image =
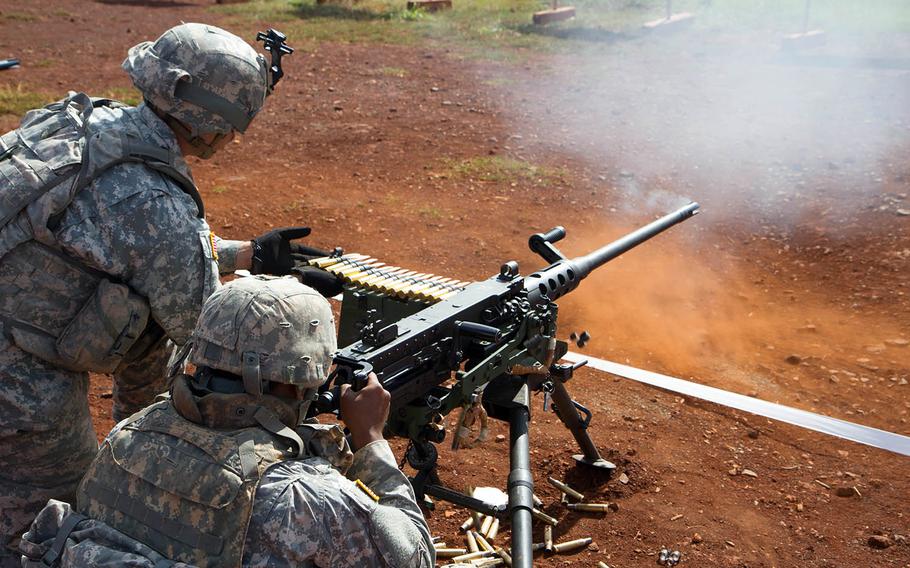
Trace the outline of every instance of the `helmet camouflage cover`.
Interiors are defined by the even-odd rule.
[[[247,392],[261,392],[262,381],[291,384],[306,388],[318,387],[326,380],[337,345],[333,315],[327,300],[316,291],[292,277],[249,276],[236,279],[215,291],[205,302],[192,339],[193,345],[189,360],[194,364],[228,372],[242,377]]]
[[[153,107],[183,123],[194,137],[205,134],[227,134],[233,129],[243,133],[252,119],[262,107],[267,93],[267,64],[264,58],[242,39],[222,29],[204,24],[190,23],[176,26],[168,30],[154,42],[143,42],[131,48],[122,66],[143,96]]]

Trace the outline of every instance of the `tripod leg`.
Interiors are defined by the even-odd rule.
[[[511,511],[512,540],[511,549],[513,568],[533,568],[532,536],[533,480],[530,468],[528,424],[529,420],[529,411],[526,406],[517,405],[510,409],[509,419],[510,425],[510,473],[508,483],[509,504]]]
[[[585,427],[578,415],[577,411],[565,386],[561,381],[554,381],[554,389],[551,395],[559,417],[572,434],[583,453],[573,456],[579,463],[611,471],[615,469],[615,465],[608,461],[603,459],[587,432]]]

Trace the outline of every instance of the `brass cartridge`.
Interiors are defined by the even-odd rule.
[[[483,558],[487,557],[491,557],[494,553],[491,551],[479,551],[477,552],[467,553],[456,556],[452,558],[453,562],[468,562],[473,559]]]
[[[587,537],[553,545],[553,551],[557,553],[567,552],[570,551],[585,547],[594,541],[591,537]]]
[[[468,551],[475,552],[479,551],[479,548],[475,538],[472,530],[468,530],[466,534],[467,540]]]
[[[488,531],[485,537],[490,541],[494,540],[498,534],[500,526],[500,522],[499,518],[494,518]]]
[[[496,551],[497,553],[507,566],[510,567],[512,566],[512,559],[510,555],[507,551],[500,547]]]
[[[448,558],[457,557],[466,554],[466,550],[463,548],[436,548],[436,557]]]
[[[572,503],[566,505],[568,509],[577,511],[600,512],[617,511],[619,506],[614,503],[584,503],[570,504]]]
[[[555,487],[564,493],[580,501],[584,500],[584,495],[571,487],[565,483],[556,479],[552,477],[548,477],[548,482]]]
[[[558,523],[558,520],[542,512],[535,508],[532,511],[532,515],[543,522],[551,525],[555,527]]]
[[[493,516],[484,516],[483,521],[479,530],[479,534],[485,535],[487,534],[492,524],[493,520]]]
[[[479,533],[475,533],[475,538],[479,547],[480,548],[490,552],[494,551],[494,547]]]

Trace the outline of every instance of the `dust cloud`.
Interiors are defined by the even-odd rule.
[[[786,359],[795,354],[800,361],[809,360],[819,365],[846,366],[861,356],[874,357],[866,351],[890,339],[907,335],[898,325],[873,315],[841,310],[831,305],[823,296],[799,295],[766,278],[760,271],[722,254],[693,253],[690,237],[684,232],[700,219],[695,217],[601,267],[584,280],[576,291],[560,300],[560,337],[564,339],[572,332],[588,331],[593,338],[583,350],[571,345],[574,350],[749,393],[773,376],[784,380],[803,373]],[[603,229],[584,236],[583,241],[605,243],[636,227]],[[843,358],[844,353],[860,353],[847,362]],[[739,367],[739,371],[730,375],[731,366]],[[572,256],[586,251],[568,250]]]
[[[708,260],[703,262],[682,244],[652,241],[600,268],[581,283],[579,289],[560,301],[562,336],[574,330],[586,330],[593,336],[586,352],[646,366],[653,366],[673,372],[694,373],[712,368],[710,361],[716,358],[751,358],[763,335],[777,324],[756,318],[747,296],[734,290],[751,288],[736,268]],[[589,240],[607,241],[617,236],[615,230],[593,235]],[[671,231],[686,230],[684,225]]]
[[[740,239],[773,231],[784,240],[808,223],[823,227],[832,240],[850,238],[847,216],[878,206],[884,193],[907,190],[910,122],[910,34],[888,26],[907,21],[906,3],[884,2],[822,14],[827,45],[790,53],[782,50],[780,40],[787,33],[800,31],[801,16],[788,25],[756,13],[775,9],[776,3],[754,3],[740,17],[722,3],[703,2],[694,7],[696,24],[680,33],[647,36],[637,32],[608,35],[602,42],[574,43],[550,62],[533,69],[534,79],[508,89],[511,127],[529,148],[537,143],[541,156],[567,156],[584,166],[594,198],[604,205],[603,227],[589,231],[583,241],[606,243],[622,234],[607,226],[621,218],[630,230],[693,199],[703,204],[703,214],[629,253],[592,275],[577,292],[561,301],[564,334],[586,328],[594,337],[590,352],[690,376],[715,370],[719,361],[733,362],[748,372],[791,373],[784,361],[790,352],[821,360],[901,332],[885,320],[874,321],[826,302],[824,290],[796,297],[786,293],[787,283],[769,281],[749,262]],[[580,19],[595,6],[583,3],[578,10]],[[715,16],[720,7],[726,12],[722,23]]]
[[[575,43],[550,66],[534,70],[534,82],[509,90],[514,101],[511,125],[518,135],[535,140],[548,150],[584,160],[620,212],[656,214],[677,203],[676,195],[711,205],[713,220],[768,214],[781,224],[795,224],[814,209],[814,199],[824,199],[833,206],[832,219],[853,208],[865,207],[896,178],[907,173],[904,161],[910,136],[910,36],[890,29],[907,20],[907,4],[886,1],[860,8],[828,10],[813,6],[826,31],[827,45],[796,52],[782,51],[780,40],[787,33],[801,30],[801,9],[789,9],[792,25],[771,13],[787,4],[802,6],[802,2],[747,4],[741,17],[722,3],[702,2],[693,7],[696,23],[688,30],[666,35],[644,35],[635,31],[618,34],[607,42]],[[561,127],[544,131],[536,130],[534,117],[558,117]],[[580,6],[578,27],[594,5]]]

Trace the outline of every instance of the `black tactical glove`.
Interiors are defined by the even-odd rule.
[[[326,297],[332,297],[342,293],[343,280],[335,275],[327,271],[314,266],[297,266],[290,271],[297,276],[302,283],[313,288]]]
[[[315,259],[327,257],[332,253],[316,248],[303,245],[291,244],[291,257],[299,264]]]
[[[253,254],[251,270],[252,274],[288,275],[295,264],[295,258],[291,255],[301,249],[316,250],[289,243],[292,240],[302,238],[310,234],[311,230],[307,227],[287,227],[272,230],[252,240]]]

